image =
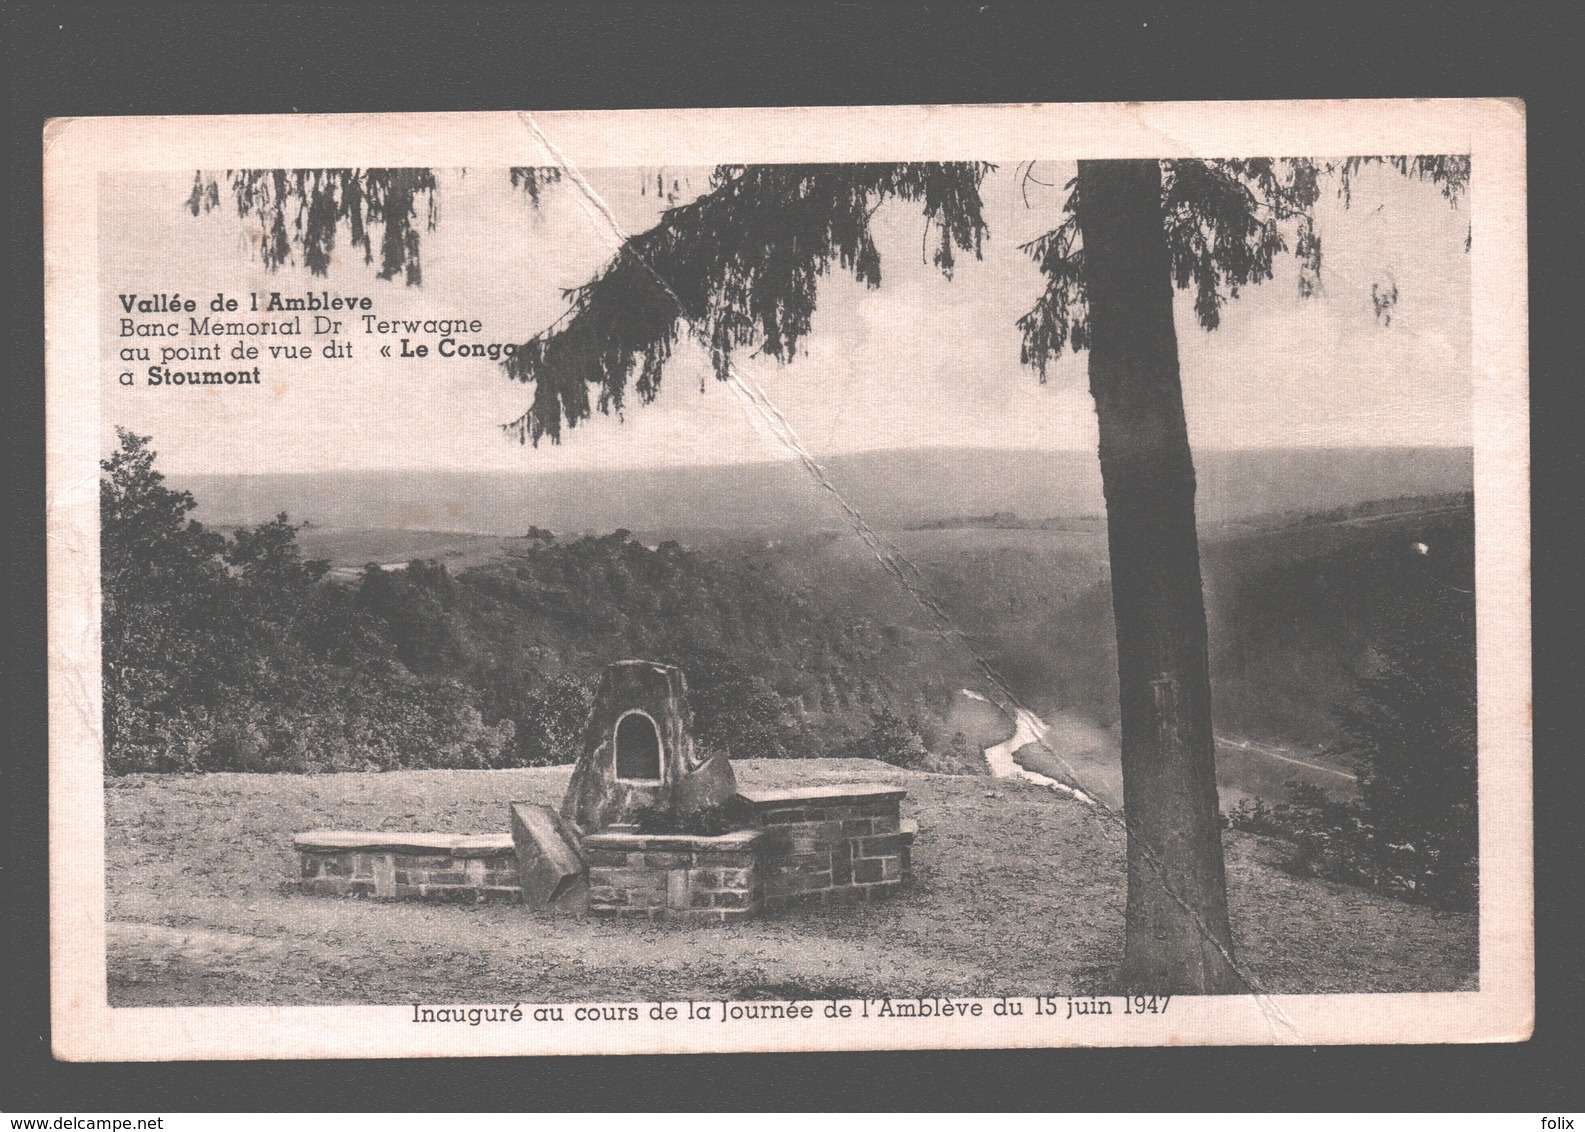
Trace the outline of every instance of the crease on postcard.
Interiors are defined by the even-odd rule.
[[[967,651],[998,694],[1002,710],[1011,709],[1015,719],[1028,709],[1016,699],[1005,679],[956,626],[940,602],[923,588],[921,570],[877,532],[855,505],[833,484],[825,469],[762,388],[729,360],[727,365],[728,383],[741,402],[762,422],[773,438],[795,456],[813,482],[836,502],[882,567],[942,626],[944,633]],[[1248,988],[1275,1041],[1303,1042],[1303,1035],[1277,1002],[1215,937],[1188,902],[1166,880],[1154,849],[1146,842],[1144,852],[1165,892],[1196,924],[1204,941],[1211,944]],[[544,132],[529,111],[518,114],[524,126],[577,189],[579,205],[614,251],[620,251],[630,238],[613,211],[583,175]],[[1043,733],[1033,739],[1056,760],[1082,789],[1068,794],[1103,817],[1102,827],[1113,836],[1126,829],[1126,819],[1083,789],[1083,780],[1070,763],[1047,743]],[[679,319],[697,330],[674,289],[646,260],[635,256],[677,306]]]

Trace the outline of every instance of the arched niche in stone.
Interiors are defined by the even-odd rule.
[[[615,776],[619,781],[655,784],[663,779],[662,741],[654,720],[644,711],[630,710],[621,716],[616,727],[614,737]]]
[[[693,739],[685,676],[675,667],[643,660],[624,660],[607,667],[598,686],[585,729],[583,747],[561,808],[561,815],[585,835],[638,820],[643,812],[663,811],[680,822],[691,813],[714,809],[730,801],[736,791],[732,768],[725,755],[699,748]]]

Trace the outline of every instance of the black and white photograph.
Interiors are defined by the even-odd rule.
[[[47,171],[50,349],[52,851],[56,1050],[66,1060],[1524,1040],[1532,1017],[1522,108],[1504,102],[1227,105],[940,107],[58,121]]]

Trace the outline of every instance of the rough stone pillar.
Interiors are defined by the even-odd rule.
[[[628,659],[609,666],[604,673],[587,723],[582,750],[560,813],[585,835],[634,821],[640,808],[664,809],[677,819],[726,804],[735,795],[735,779],[725,755],[705,755],[696,748],[691,733],[686,681],[680,669],[652,662]]]

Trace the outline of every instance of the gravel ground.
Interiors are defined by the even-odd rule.
[[[324,775],[133,776],[107,780],[108,970],[112,1006],[618,1000],[1104,993],[1122,946],[1124,861],[1120,834],[1091,809],[1023,782],[925,774],[852,759],[737,762],[740,785],[771,787],[835,781],[879,781],[907,786],[904,814],[919,820],[913,887],[877,905],[805,909],[729,926],[620,923],[555,917],[518,906],[392,904],[294,895],[286,886],[294,867],[291,834],[311,828],[422,830],[463,833],[505,831],[507,799],[560,803],[571,768]],[[1478,942],[1475,916],[1430,911],[1341,885],[1290,877],[1273,868],[1274,845],[1232,832],[1227,841],[1230,894],[1240,963],[1271,993],[1470,990],[1477,986]]]

